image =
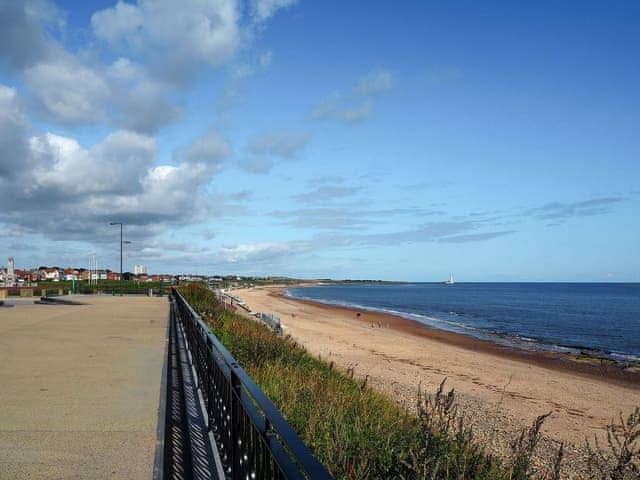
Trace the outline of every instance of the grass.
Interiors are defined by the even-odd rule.
[[[539,417],[513,441],[510,455],[506,458],[498,458],[487,453],[466,424],[458,408],[453,391],[446,391],[444,381],[433,395],[420,393],[415,415],[410,413],[388,397],[367,387],[366,382],[354,379],[352,370],[344,372],[310,355],[290,337],[280,338],[263,325],[223,309],[211,291],[199,284],[190,284],[180,289],[187,300],[202,316],[213,332],[273,402],[294,429],[337,479],[503,479],[561,479],[563,447],[550,462],[551,467],[535,467],[533,460],[545,415]],[[611,428],[611,443],[618,446],[613,458],[603,455],[599,449],[592,450],[591,459],[594,466],[592,478],[636,479],[639,446],[640,412],[625,421],[623,427]]]

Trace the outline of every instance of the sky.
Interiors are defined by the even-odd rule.
[[[535,2],[413,1],[205,0],[72,1],[0,0],[0,265],[11,255],[20,269],[48,265],[87,267],[91,253],[97,256],[99,266],[119,270],[119,229],[108,222],[124,222],[125,271],[143,263],[151,272],[436,281],[453,276],[460,281],[640,281],[640,29],[640,3],[631,1]]]

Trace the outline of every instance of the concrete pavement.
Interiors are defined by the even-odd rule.
[[[166,298],[93,296],[74,298],[89,304],[81,306],[37,305],[17,301],[15,308],[0,308],[0,479],[19,479],[152,478],[162,371],[165,355],[168,303]]]

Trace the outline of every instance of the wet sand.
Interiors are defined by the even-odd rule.
[[[426,392],[433,392],[446,376],[448,388],[455,388],[462,407],[489,448],[501,450],[518,429],[530,424],[538,415],[552,412],[542,428],[550,443],[562,442],[583,446],[586,437],[604,439],[606,425],[620,412],[627,414],[640,404],[640,375],[608,364],[594,365],[556,354],[515,350],[467,336],[429,328],[413,321],[392,315],[329,305],[283,297],[284,288],[258,287],[233,291],[254,311],[277,314],[289,334],[312,354],[332,362],[344,369],[353,367],[357,377],[367,377],[369,385],[388,393],[399,402],[411,407],[415,404],[419,384]]]

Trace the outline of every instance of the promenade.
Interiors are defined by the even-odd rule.
[[[32,299],[18,299],[14,308],[0,308],[0,479],[117,478],[151,478],[153,471],[160,392],[165,353],[169,306],[166,298],[90,296],[74,298],[88,304],[83,306],[33,305]]]

